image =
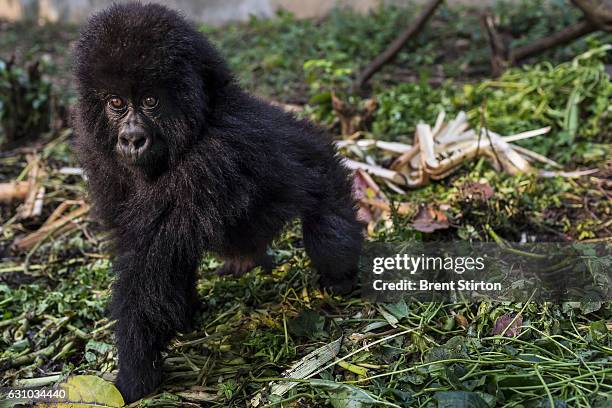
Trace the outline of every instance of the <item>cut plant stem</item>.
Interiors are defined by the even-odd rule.
[[[386,169],[382,167],[363,163],[349,159],[345,159],[344,162],[347,166],[349,168],[353,170],[361,169],[367,172],[372,175],[383,178],[387,179],[397,184],[402,185],[407,185],[406,181],[403,175],[393,170]]]

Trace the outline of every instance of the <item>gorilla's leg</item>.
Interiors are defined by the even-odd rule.
[[[348,293],[353,289],[357,282],[358,263],[363,239],[362,227],[356,219],[356,214],[350,199],[319,206],[319,213],[311,213],[303,217],[303,233],[305,249],[315,267],[319,273],[321,286],[331,288],[338,293]]]
[[[185,234],[185,238],[177,240],[177,234],[172,234],[172,228],[176,228],[177,220],[169,217],[161,222],[161,227],[148,231],[141,227],[131,226],[134,231],[146,231],[139,240],[123,238],[117,242],[118,252],[114,267],[118,277],[114,285],[111,304],[111,312],[117,323],[115,330],[119,364],[119,372],[116,383],[126,402],[130,403],[154,391],[161,384],[162,374],[162,365],[161,354],[177,331],[185,331],[189,329],[197,300],[195,274],[201,253],[193,243],[198,240],[197,233]]]
[[[261,266],[265,272],[270,272],[273,267],[273,260],[271,256],[264,252],[256,255],[246,255],[231,257],[224,257],[224,262],[222,266],[215,271],[216,274],[224,276],[224,275],[228,275],[236,277],[240,277],[251,270],[256,267]]]
[[[273,268],[273,259],[267,252],[268,246],[272,241],[277,232],[283,227],[282,218],[276,215],[268,216],[259,212],[251,212],[248,217],[226,229],[224,237],[224,245],[217,252],[225,263],[214,272],[219,275],[239,277],[256,267],[261,267],[266,272],[270,272]]]

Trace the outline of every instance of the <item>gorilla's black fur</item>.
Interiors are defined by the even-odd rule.
[[[116,330],[120,369],[117,384],[128,403],[154,390],[161,381],[160,354],[175,331],[187,329],[196,304],[196,271],[203,251],[215,252],[227,260],[222,272],[241,273],[264,261],[266,247],[288,221],[299,217],[302,221],[305,248],[319,274],[322,286],[345,290],[353,285],[363,236],[351,194],[349,176],[327,135],[314,126],[243,92],[236,84],[220,56],[209,42],[178,14],[162,6],[134,3],[114,6],[92,17],[76,45],[76,76],[79,97],[75,117],[77,151],[87,176],[96,214],[113,234],[116,278],[111,304],[112,317],[119,319]],[[118,138],[136,128],[147,145],[119,145]],[[137,103],[147,94],[155,95],[146,108]],[[139,152],[132,156],[119,154],[123,150]]]

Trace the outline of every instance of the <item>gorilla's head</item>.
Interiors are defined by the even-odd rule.
[[[78,135],[80,142],[132,169],[139,169],[150,174],[159,173],[173,164],[203,133],[216,99],[232,79],[217,51],[200,34],[177,13],[159,5],[152,4],[128,3],[114,6],[92,17],[82,33],[75,50],[76,63],[75,76],[77,81],[79,100],[76,113]]]

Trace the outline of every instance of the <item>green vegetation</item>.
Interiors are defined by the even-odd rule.
[[[305,102],[303,63],[310,60],[327,60],[336,68],[355,71],[366,64],[382,51],[413,18],[419,8],[411,7],[382,6],[367,15],[361,15],[345,9],[334,10],[327,18],[320,20],[297,20],[289,14],[281,12],[276,19],[262,20],[254,18],[246,25],[238,24],[220,28],[203,27],[203,31],[220,47],[245,86],[261,94],[287,102],[296,101]],[[488,43],[481,30],[478,10],[443,5],[423,31],[400,52],[394,63],[384,69],[376,79],[376,85],[416,80],[424,75],[437,80],[444,76],[464,80],[487,74],[489,65]],[[503,30],[513,37],[511,46],[518,46],[551,33],[577,21],[581,14],[564,1],[521,0],[519,4],[502,1],[495,2],[492,11],[499,19]],[[538,58],[544,61],[567,60],[588,49],[588,41],[610,42],[610,34],[596,33],[571,44],[548,52]]]
[[[44,67],[38,62],[29,64],[25,70],[15,66],[14,60],[6,61],[0,60],[0,144],[3,141],[10,142],[49,130],[51,118],[51,86],[49,82],[43,75]]]
[[[550,125],[550,134],[522,141],[523,145],[561,163],[565,169],[597,168],[600,172],[579,178],[510,175],[496,171],[483,159],[467,163],[454,175],[402,195],[382,186],[390,200],[435,208],[449,217],[449,227],[427,234],[412,227],[413,214],[392,214],[390,222],[380,222],[371,230],[370,241],[449,240],[494,241],[493,236],[516,242],[526,235],[540,241],[609,240],[612,235],[610,200],[611,83],[603,65],[612,62],[612,35],[597,33],[561,49],[551,51],[524,66],[510,69],[499,79],[488,79],[488,50],[476,14],[464,8],[443,7],[421,35],[375,77],[368,97],[349,95],[348,88],[355,72],[381,51],[413,15],[415,10],[386,6],[366,16],[339,9],[322,21],[300,21],[283,12],[275,19],[203,30],[220,46],[245,87],[267,98],[306,105],[304,112],[339,137],[338,114],[332,107],[332,94],[359,110],[372,97],[378,107],[362,131],[366,137],[410,143],[417,122],[432,123],[441,108],[451,115],[466,110],[473,129],[484,125],[502,136]],[[302,246],[299,224],[292,225],[276,241],[272,250],[277,266],[269,276],[257,269],[236,280],[213,274],[220,261],[209,255],[202,262],[198,291],[207,306],[197,316],[193,332],[180,334],[170,345],[164,365],[167,380],[159,394],[140,402],[148,407],[242,407],[287,368],[312,351],[343,336],[338,362],[279,397],[272,397],[266,406],[355,408],[381,406],[456,407],[608,407],[612,389],[612,303],[585,302],[562,304],[467,302],[372,304],[357,296],[340,297],[321,292]],[[94,221],[82,219],[77,228],[43,238],[37,245],[16,254],[9,248],[15,239],[38,229],[56,207],[69,200],[67,211],[78,208],[86,193],[82,177],[59,169],[76,165],[68,140],[70,130],[54,129],[42,138],[37,156],[46,168],[44,208],[39,218],[20,220],[16,217],[18,202],[0,205],[0,386],[54,383],[68,375],[91,374],[110,379],[117,366],[111,325],[105,315],[113,275],[106,239]],[[550,33],[578,19],[579,14],[564,1],[523,1],[519,6],[498,2],[494,11],[517,45]],[[18,62],[47,53],[58,69],[49,71],[53,95],[66,103],[66,51],[57,40],[75,38],[75,28],[36,30],[37,47],[32,50],[23,26],[1,27],[0,56],[8,60],[10,51],[18,50]],[[26,179],[30,168],[23,150],[0,153],[0,183]],[[475,182],[491,190],[490,197],[481,201],[468,194]],[[496,326],[514,327],[512,336],[502,336]]]
[[[553,158],[567,162],[574,160],[602,159],[606,157],[605,146],[597,146],[596,142],[604,142],[609,144],[612,139],[612,110],[610,106],[612,95],[612,84],[609,77],[606,73],[602,59],[612,52],[612,45],[608,44],[583,54],[571,61],[555,66],[549,63],[544,63],[522,69],[511,69],[497,80],[484,81],[478,87],[464,86],[463,104],[466,108],[486,104],[487,124],[493,131],[513,133],[526,129],[552,125],[554,131],[550,136],[541,140],[534,140],[530,144],[546,155],[554,154]],[[472,110],[472,117],[478,121],[478,113]]]

